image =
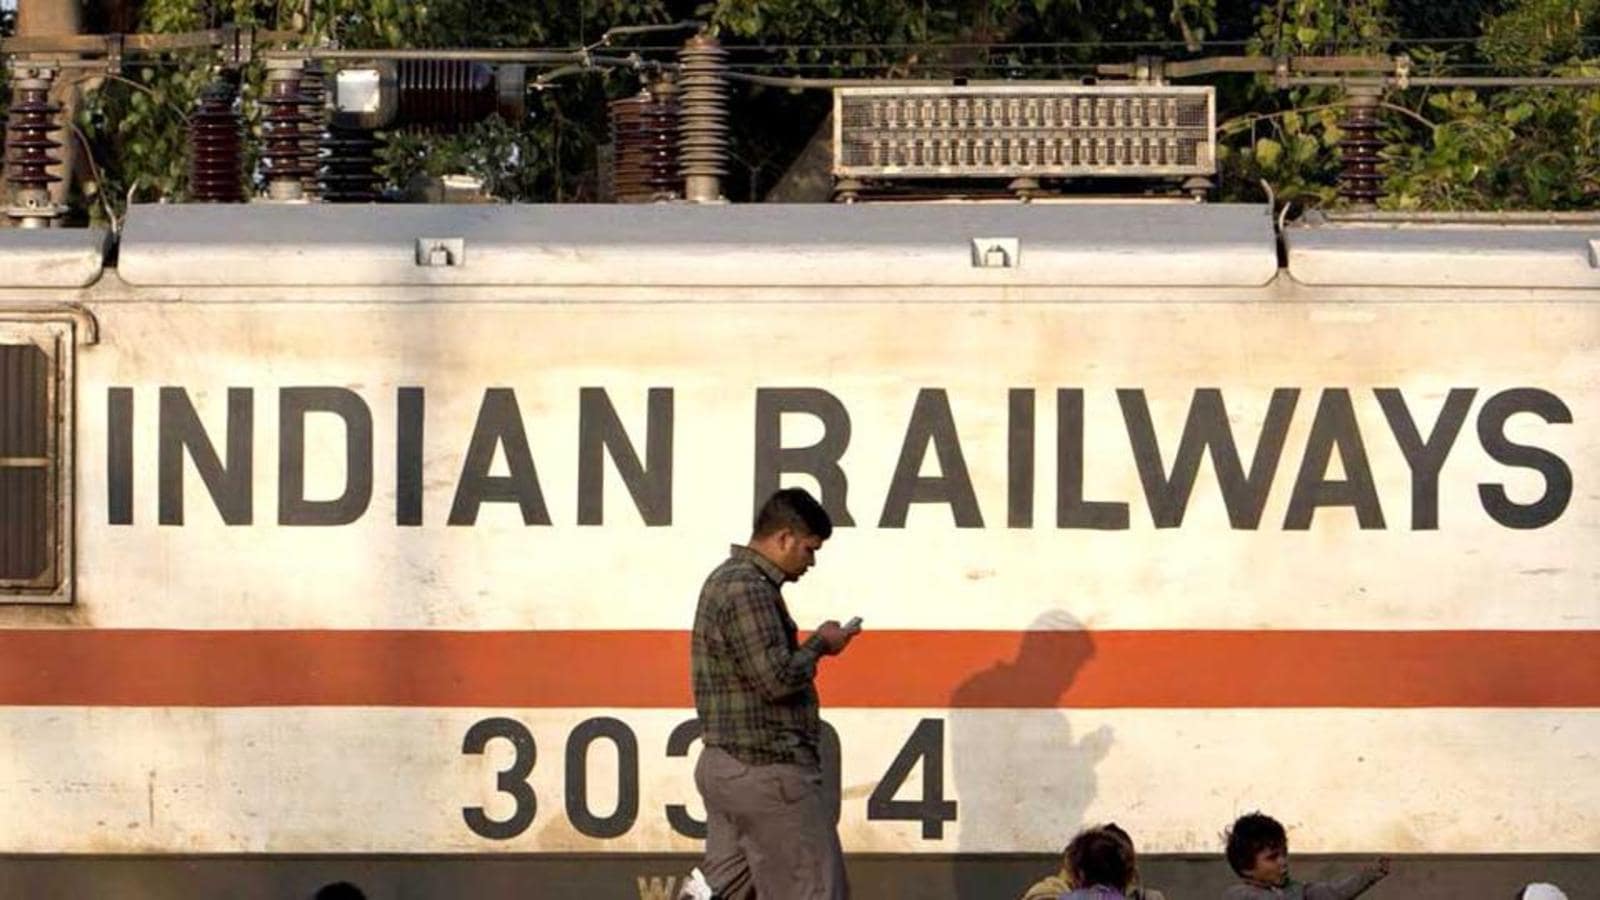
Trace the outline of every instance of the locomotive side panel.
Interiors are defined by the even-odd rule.
[[[1296,828],[1296,848],[1317,852],[1584,852],[1600,843],[1592,749],[1600,738],[1595,469],[1600,311],[1565,294],[1534,302],[1463,302],[1415,291],[1381,302],[1285,302],[1267,290],[1209,303],[1148,296],[1135,303],[849,302],[790,288],[764,302],[312,303],[109,302],[96,306],[102,342],[77,351],[77,606],[66,612],[3,608],[5,752],[0,800],[40,812],[8,820],[0,844],[17,853],[689,852],[697,848],[686,633],[699,584],[770,484],[805,485],[848,519],[789,602],[801,624],[862,614],[869,631],[848,655],[824,664],[823,708],[838,738],[842,837],[851,853],[1052,852],[1082,822],[1115,818],[1151,853],[1213,853],[1218,829],[1239,812],[1265,806]]]

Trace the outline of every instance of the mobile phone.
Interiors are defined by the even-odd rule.
[[[861,629],[862,619],[859,615],[852,618],[844,624],[843,629],[848,632],[857,632]]]

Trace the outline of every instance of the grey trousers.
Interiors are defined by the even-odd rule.
[[[848,900],[849,892],[840,842],[831,815],[831,805],[820,771],[794,765],[749,766],[714,746],[703,750],[695,770],[695,782],[705,802],[708,826],[706,858],[701,870],[719,898],[728,900]]]

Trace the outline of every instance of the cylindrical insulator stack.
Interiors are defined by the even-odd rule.
[[[196,110],[189,120],[190,157],[190,197],[193,202],[208,203],[237,203],[246,200],[243,185],[242,118],[236,104],[237,88],[232,82],[224,78],[210,84],[202,90]]]
[[[1341,155],[1340,196],[1356,206],[1374,206],[1383,193],[1381,186],[1384,177],[1378,170],[1383,141],[1377,137],[1380,124],[1376,114],[1379,95],[1375,88],[1351,88],[1348,96],[1346,118],[1339,124],[1346,136],[1339,142]]]
[[[497,110],[498,90],[493,68],[485,64],[462,60],[434,59],[402,59],[397,64],[398,104],[395,126],[422,128],[433,131],[454,132],[466,125],[481,120]]]
[[[685,198],[692,202],[715,202],[721,199],[721,178],[727,173],[728,137],[725,70],[727,53],[710,34],[698,34],[687,41],[679,54],[680,68],[680,162],[685,184]]]
[[[611,103],[613,154],[613,195],[618,202],[646,202],[675,199],[683,195],[683,180],[679,170],[678,151],[679,112],[673,87],[664,83]]]
[[[302,178],[302,190],[305,196],[314,198],[320,195],[318,180],[318,165],[321,141],[327,118],[326,109],[327,92],[323,67],[320,61],[313,60],[307,62],[302,72],[300,92],[306,101],[302,111],[308,119],[301,132],[301,148],[304,154],[305,169]]]
[[[309,174],[310,158],[303,142],[305,129],[312,119],[303,112],[308,100],[301,92],[302,62],[298,60],[272,59],[267,64],[265,96],[259,101],[268,109],[263,118],[263,167],[267,178],[268,196],[274,200],[299,200],[304,198],[303,179]]]
[[[380,141],[376,132],[370,129],[356,128],[330,124],[322,140],[321,167],[318,178],[320,191],[324,202],[341,203],[359,203],[379,201],[383,178],[377,171]]]
[[[643,108],[640,127],[641,141],[645,159],[646,185],[656,200],[681,198],[684,193],[684,182],[679,159],[679,139],[681,118],[676,86],[670,82],[661,82],[649,88],[650,100]]]
[[[635,95],[611,101],[609,107],[611,126],[611,193],[616,202],[641,202],[647,199],[646,176],[641,148],[643,108],[649,103],[648,93],[641,92]]]
[[[6,137],[6,177],[11,201],[6,214],[24,228],[47,228],[65,211],[50,200],[49,185],[61,181],[60,177],[48,170],[61,162],[53,153],[62,145],[49,136],[58,126],[55,120],[61,108],[50,101],[48,95],[55,73],[51,69],[14,66],[12,72],[10,114]]]

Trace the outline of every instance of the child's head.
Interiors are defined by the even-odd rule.
[[[1103,830],[1107,833],[1121,841],[1127,846],[1130,875],[1130,884],[1137,882],[1139,878],[1136,848],[1130,835],[1116,823],[1112,822],[1103,826]]]
[[[1126,888],[1132,875],[1133,865],[1131,846],[1121,838],[1101,828],[1092,828],[1079,833],[1066,848],[1066,864],[1070,881],[1077,887],[1107,886],[1121,891]]]
[[[1283,826],[1271,817],[1257,811],[1238,818],[1226,834],[1226,857],[1231,867],[1238,875],[1266,884],[1283,884],[1288,877],[1287,840]]]

